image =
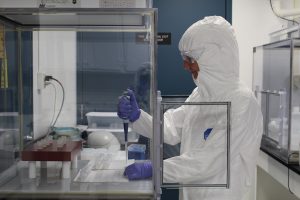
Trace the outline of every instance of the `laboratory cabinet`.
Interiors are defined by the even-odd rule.
[[[119,119],[116,113],[119,96],[129,87],[135,92],[141,107],[155,117],[156,103],[156,40],[157,10],[149,8],[116,8],[96,9],[90,8],[82,9],[54,8],[0,8],[0,59],[1,63],[0,114],[0,199],[144,199],[153,199],[156,195],[152,178],[138,181],[130,181],[123,174],[125,165],[131,163],[133,158],[139,161],[153,159],[153,150],[150,139],[140,145],[139,136],[129,128],[128,139],[129,158],[127,160],[124,149],[123,121]],[[136,155],[136,147],[141,147]],[[146,147],[149,153],[145,152]]]
[[[299,164],[300,124],[300,43],[300,39],[294,38],[267,44],[253,48],[253,90],[258,99],[262,110],[264,123],[264,130],[262,139],[261,148],[265,151],[271,152],[275,156],[288,164]]]
[[[163,100],[157,88],[157,9],[147,8],[108,8],[104,9],[84,8],[19,8],[0,8],[0,35],[5,43],[0,42],[1,80],[0,125],[0,198],[11,199],[159,199],[163,188],[175,189],[189,187],[222,188],[230,188],[230,102],[185,102],[185,98]],[[213,182],[202,179],[168,181],[164,180],[164,159],[178,156],[180,144],[165,146],[164,130],[164,113],[182,107],[195,111],[205,110],[222,131],[224,142],[223,160],[224,178],[219,182]],[[124,125],[129,121],[120,119],[117,114],[117,105],[121,96],[128,99],[127,89],[131,89],[135,94],[140,108],[152,116],[145,130],[136,133],[130,123],[128,130],[128,138],[124,136]],[[135,162],[152,162],[152,177],[139,180],[129,180],[124,171],[125,167]],[[199,132],[198,139],[204,143],[203,135]]]

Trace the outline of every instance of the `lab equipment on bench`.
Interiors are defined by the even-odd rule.
[[[300,64],[297,58],[299,57],[300,40],[296,38],[292,38],[265,44],[260,46],[254,47],[253,52],[254,59],[253,62],[253,90],[255,93],[261,106],[263,115],[264,131],[261,146],[265,151],[271,151],[275,153],[278,158],[287,163],[298,163],[297,157],[299,153],[300,131],[300,114],[299,110],[300,102],[300,90],[299,86]]]
[[[108,169],[101,169],[109,159],[99,159],[97,165],[100,169],[92,168],[90,178],[97,177],[89,183],[74,182],[77,174],[88,165],[89,161],[97,159],[98,153],[85,154],[81,160],[80,154],[82,146],[72,139],[73,133],[77,136],[77,131],[73,132],[72,127],[85,126],[84,132],[91,138],[88,142],[96,152],[101,149],[101,145],[107,145],[105,136],[99,143],[98,136],[102,134],[115,141],[119,149],[125,142],[123,121],[118,118],[116,111],[117,98],[128,85],[137,88],[137,77],[143,63],[149,63],[150,83],[142,96],[148,100],[145,106],[151,115],[159,111],[150,106],[156,99],[156,63],[157,10],[145,8],[126,8],[122,9],[108,8],[6,8],[1,7],[0,12],[0,21],[5,27],[8,41],[6,41],[9,67],[7,72],[16,79],[10,79],[9,87],[18,88],[12,92],[13,98],[3,96],[7,102],[13,102],[14,107],[7,104],[1,104],[0,112],[16,112],[19,118],[16,133],[20,144],[16,144],[14,154],[17,166],[17,173],[8,181],[4,183],[0,180],[0,198],[30,198],[40,199],[49,197],[58,198],[63,196],[67,198],[116,198],[137,199],[141,197],[147,199],[153,199],[156,190],[151,179],[133,183],[123,176],[125,165],[125,151],[121,151],[123,157],[117,161],[112,161]],[[138,143],[138,136],[129,126],[127,141]],[[52,127],[62,140],[51,139],[41,139],[47,136],[53,136]],[[48,80],[50,76],[54,77],[62,83],[64,90],[55,82]],[[79,159],[76,170],[70,167],[73,159]],[[145,37],[144,41],[138,40],[141,36]],[[7,132],[4,136],[11,140]],[[114,169],[119,165],[123,169]],[[61,171],[64,178],[59,177]],[[43,164],[47,162],[47,169]],[[154,150],[151,146],[149,152]],[[6,110],[1,110],[4,105]],[[7,147],[6,143],[2,145]],[[55,172],[53,167],[55,163]]]
[[[82,147],[82,141],[71,141],[67,136],[62,136],[56,140],[51,139],[53,138],[47,137],[43,138],[32,144],[26,147],[21,153],[21,157],[23,161],[29,161],[29,178],[36,178],[36,161],[62,161],[62,179],[66,179],[70,178],[71,174],[71,168],[77,168],[77,163],[78,157],[77,157]],[[71,164],[72,161],[72,166]]]
[[[52,130],[55,137],[65,136],[70,138],[70,139],[74,141],[82,139],[80,137],[80,130],[78,128],[72,127],[53,127]]]

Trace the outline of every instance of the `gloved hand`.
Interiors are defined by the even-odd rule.
[[[152,177],[152,163],[149,161],[145,162],[140,162],[134,163],[126,167],[125,171],[124,172],[124,176],[127,176],[129,180],[133,180],[146,179]]]
[[[129,119],[130,122],[133,122],[137,120],[140,116],[141,111],[140,110],[137,103],[133,90],[127,89],[126,94],[125,94],[119,99],[118,108],[118,116],[122,119]]]

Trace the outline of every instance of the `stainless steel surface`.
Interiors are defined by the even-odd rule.
[[[231,153],[230,148],[231,150],[230,146],[230,142],[231,128],[231,102],[227,102],[227,181],[226,188],[229,189],[230,187],[230,151]]]
[[[227,106],[232,103],[229,102],[163,102],[162,105],[223,105],[229,107]]]
[[[294,26],[287,28],[286,28],[272,32],[269,34],[271,39],[271,41],[278,41],[283,39],[292,38],[299,38],[300,36],[300,32],[299,25],[294,25]]]
[[[47,197],[58,198],[70,198],[74,199],[78,198],[91,199],[97,198],[100,199],[104,198],[111,199],[152,199],[153,191],[152,180],[133,181],[120,183],[82,183],[73,181],[79,170],[84,167],[87,163],[86,161],[79,161],[78,169],[72,169],[71,174],[71,179],[60,179],[60,170],[55,168],[41,168],[36,179],[28,179],[28,165],[25,161],[19,163],[16,176],[4,185],[0,186],[0,198],[13,198],[13,197],[38,199]]]
[[[287,108],[288,108],[289,112],[288,113],[288,142],[287,146],[288,150],[288,162],[290,162],[290,155],[292,154],[291,145],[291,138],[292,140],[291,133],[292,132],[291,130],[292,112],[292,104],[293,94],[294,94],[292,85],[293,85],[293,77],[294,72],[293,65],[295,65],[295,61],[293,60],[294,54],[294,48],[296,44],[293,39],[292,41],[291,39],[291,44],[290,49],[291,53],[290,54],[290,61],[291,59],[290,66],[290,70],[291,76],[289,82],[290,86],[290,96]],[[298,149],[296,150],[300,151],[300,139],[298,143]],[[299,28],[298,33],[300,33],[300,29]],[[284,97],[286,97],[286,92],[285,95]],[[287,100],[285,99],[284,99],[285,101]],[[299,102],[300,104],[300,99]],[[299,121],[298,123],[300,123]]]
[[[169,184],[163,184],[162,187],[165,188],[180,188],[184,187],[199,188],[229,188],[229,186],[226,182],[226,184],[181,184],[177,185]]]
[[[163,166],[158,163],[159,158],[158,158],[160,149],[155,148],[160,144],[159,135],[160,123],[159,125],[160,120],[159,119],[160,111],[157,107],[160,105],[156,102],[159,97],[159,93],[157,90],[157,53],[156,55],[157,49],[157,39],[156,35],[153,36],[155,37],[150,37],[150,44],[154,46],[152,47],[150,55],[150,59],[154,66],[151,71],[151,82],[150,91],[151,89],[150,97],[151,101],[150,102],[150,113],[153,117],[152,132],[153,130],[152,136],[153,140],[150,141],[150,145],[152,149],[150,153],[150,158],[153,163],[154,163],[154,167],[155,171],[154,171],[152,180],[153,182],[153,199],[160,199],[161,191],[161,186],[159,176],[160,176],[160,172],[157,168],[161,169],[162,167]],[[150,27],[152,28],[153,32],[151,32],[151,34],[156,34],[158,29],[158,16],[157,12],[155,12],[153,18],[154,19],[150,21]]]
[[[266,118],[265,119],[268,123],[269,121],[269,106],[270,108],[269,104],[270,98],[269,97],[269,93],[266,93]],[[269,134],[268,127],[266,123],[265,126],[265,133],[267,137]]]
[[[120,25],[125,26],[139,26],[143,25],[144,14],[148,14],[152,12],[151,9],[143,8],[120,8],[116,9],[110,8],[67,8],[18,8],[20,9],[12,8],[0,8],[0,14],[3,20],[7,21],[9,23],[13,23],[21,27],[26,27],[30,28],[39,26],[40,27],[58,27],[62,28],[65,27],[74,27],[83,26],[88,27],[99,26],[112,25],[116,26]]]
[[[18,107],[19,115],[19,127],[20,131],[19,138],[19,147],[22,151],[25,141],[23,141],[24,137],[24,104],[23,99],[24,101],[23,92],[23,77],[22,54],[21,33],[22,32],[18,30],[17,33],[17,40],[20,42],[17,42],[17,61],[18,69],[17,73],[18,77],[18,103],[19,109]]]
[[[154,126],[153,145],[154,143],[153,150],[153,169],[154,175],[153,179],[155,188],[154,187],[155,191],[154,198],[159,200],[162,193],[161,189],[162,179],[162,169],[163,165],[162,158],[163,160],[162,151],[162,127],[163,123],[162,122],[163,118],[161,118],[161,102],[162,100],[160,91],[157,91],[156,109],[154,122]]]

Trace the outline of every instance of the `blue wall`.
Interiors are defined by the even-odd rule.
[[[158,87],[161,91],[163,95],[183,95],[190,94],[195,87],[195,85],[189,73],[183,69],[183,63],[178,48],[178,44],[181,37],[185,30],[193,23],[205,17],[205,16],[218,15],[222,16],[231,22],[231,0],[153,0],[153,7],[158,9],[158,32],[170,32],[172,38],[171,45],[158,45]]]
[[[183,69],[183,62],[178,47],[179,40],[186,29],[193,23],[206,16],[217,15],[223,16],[226,19],[231,23],[232,9],[232,0],[153,0],[153,7],[158,9],[158,32],[170,32],[172,38],[171,45],[158,45],[158,89],[162,91],[162,95],[189,95],[195,87],[195,85],[190,74]],[[177,200],[180,192],[176,189],[171,189],[163,188],[161,200]]]

